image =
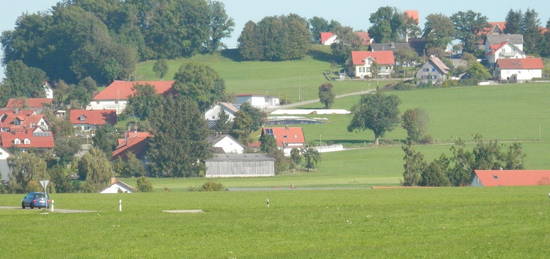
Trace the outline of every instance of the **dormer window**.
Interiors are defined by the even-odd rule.
[[[19,119],[15,119],[13,122],[14,125],[21,125],[21,121]]]
[[[26,138],[24,140],[24,144],[26,145],[30,145],[31,143],[30,139]]]
[[[17,138],[15,139],[14,139],[13,143],[16,145],[20,145],[21,144],[21,140]]]
[[[82,115],[78,117],[78,120],[81,121],[85,121],[86,120],[86,116]]]

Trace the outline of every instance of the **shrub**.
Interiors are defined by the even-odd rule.
[[[138,178],[137,183],[137,187],[139,192],[152,192],[153,190],[153,186],[151,182],[147,180],[147,178],[143,177]]]
[[[415,84],[410,82],[403,81],[398,83],[393,86],[393,89],[398,90],[411,90],[416,88],[417,86]]]
[[[206,182],[201,186],[197,187],[193,187],[189,189],[189,191],[208,192],[227,191],[223,184],[214,182]]]
[[[460,86],[460,82],[456,80],[447,80],[442,83],[442,87],[455,87]]]

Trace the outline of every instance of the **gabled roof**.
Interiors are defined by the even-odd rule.
[[[114,81],[106,88],[95,96],[93,99],[97,101],[102,100],[126,100],[136,93],[135,92],[134,86],[139,85],[151,85],[155,90],[156,94],[165,94],[171,90],[175,81]]]
[[[352,59],[353,65],[364,65],[367,58],[371,58],[374,59],[374,62],[380,65],[394,65],[395,63],[395,58],[393,52],[394,51],[352,51]]]
[[[418,25],[419,23],[419,12],[416,10],[406,10],[404,13],[406,16],[414,20]]]
[[[495,32],[499,33],[503,33],[506,28],[506,22],[489,22],[487,23],[491,26],[485,28],[478,34],[483,35],[489,34]]]
[[[74,109],[76,110],[70,110],[70,122],[73,124],[81,124],[98,125],[115,124],[117,120],[116,111],[114,110],[80,110]]]
[[[475,173],[481,185],[486,186],[525,186],[546,185],[550,185],[550,170],[475,170]]]
[[[274,136],[278,147],[284,147],[290,143],[298,143],[305,144],[305,139],[302,128],[298,127],[275,127],[271,128],[264,128],[262,133]]]
[[[499,44],[504,42],[508,42],[515,45],[519,45],[524,43],[523,36],[524,35],[518,34],[500,34],[496,35],[492,34],[488,34],[487,37],[486,42],[488,46]]]
[[[136,156],[140,153],[144,152],[144,146],[145,142],[148,138],[152,137],[152,134],[148,132],[125,132],[125,138],[118,139],[118,145],[112,153],[112,157],[115,158],[124,154],[129,151],[137,153]]]
[[[371,38],[368,32],[362,32],[358,31],[360,32],[353,32],[361,39],[361,43],[363,46],[367,46],[371,44]]]
[[[33,108],[37,109],[38,108],[44,108],[45,103],[46,104],[52,104],[53,100],[54,99],[44,98],[10,98],[7,103],[6,108],[11,109],[16,109]]]
[[[321,32],[320,35],[320,43],[322,44],[326,44],[324,43],[328,41],[328,40],[334,36],[335,36],[335,34],[331,32]]]
[[[448,74],[450,70],[447,65],[443,62],[437,57],[433,55],[431,56],[430,57],[429,62],[431,62],[440,72],[444,74]]]
[[[497,66],[501,69],[542,69],[544,68],[544,64],[542,59],[540,58],[528,57],[529,58],[519,59],[499,59],[497,62]]]
[[[54,148],[55,144],[54,143],[54,138],[52,133],[50,132],[40,135],[34,135],[32,130],[26,130],[22,132],[0,132],[0,146],[7,148]],[[25,144],[24,141],[26,139],[30,140],[30,144]],[[19,138],[20,144],[15,144],[14,141]]]
[[[219,104],[223,107],[229,111],[231,111],[233,113],[237,113],[239,110],[234,104],[225,102],[220,102]]]
[[[19,111],[9,110],[0,111],[0,128],[7,128],[14,131],[20,131],[26,129],[37,127],[39,122],[44,118],[44,114],[38,114],[32,110],[23,110]],[[18,121],[20,125],[15,125],[15,121]]]

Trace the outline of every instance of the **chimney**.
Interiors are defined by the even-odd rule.
[[[111,177],[110,182],[111,185],[117,183],[118,181],[116,177]]]

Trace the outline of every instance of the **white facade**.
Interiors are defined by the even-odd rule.
[[[228,116],[228,121],[232,122],[235,117],[236,116],[234,112],[228,109],[224,106],[220,104],[217,104],[205,112],[205,119],[208,121],[215,121],[219,120],[219,115],[220,117],[221,112],[225,112]]]
[[[213,143],[213,147],[223,149],[224,153],[229,154],[243,154],[245,150],[245,147],[241,145],[241,144],[231,137],[227,135],[215,143]]]
[[[330,46],[335,43],[339,43],[339,42],[337,38],[339,37],[335,34],[333,35],[322,44],[322,45],[329,46]]]
[[[7,161],[10,156],[10,154],[5,150],[1,148],[0,149],[0,182],[4,181],[5,182],[9,180],[10,170],[9,166]]]
[[[516,46],[509,43],[496,50],[495,52],[488,55],[488,62],[491,64],[495,64],[498,60],[499,59],[520,59],[525,58],[527,57],[523,51],[519,48]]]
[[[44,91],[45,95],[45,97],[49,99],[53,99],[54,97],[54,93],[52,89],[47,82],[43,86]]]
[[[244,95],[240,96],[237,96],[235,100],[236,105],[241,105],[244,103],[248,103],[253,107],[260,109],[265,109],[274,108],[280,106],[280,99],[276,97],[271,96],[255,95]]]
[[[128,100],[92,100],[86,108],[86,110],[115,110],[117,115],[120,115],[126,108],[128,104]]]
[[[372,77],[371,67],[374,62],[375,61],[371,58],[367,58],[364,63],[366,64],[362,65],[355,65],[355,69],[354,73],[355,77],[359,78],[363,78]],[[391,75],[393,71],[393,65],[378,65],[379,69],[377,76],[386,77]]]
[[[130,188],[128,188],[128,186],[119,182],[118,182],[111,185],[105,189],[100,192],[102,194],[108,194],[127,193],[131,193],[134,191]]]
[[[496,75],[498,79],[503,80],[511,80],[524,81],[528,81],[532,80],[536,78],[542,78],[542,70],[540,69],[497,69],[496,71]]]

